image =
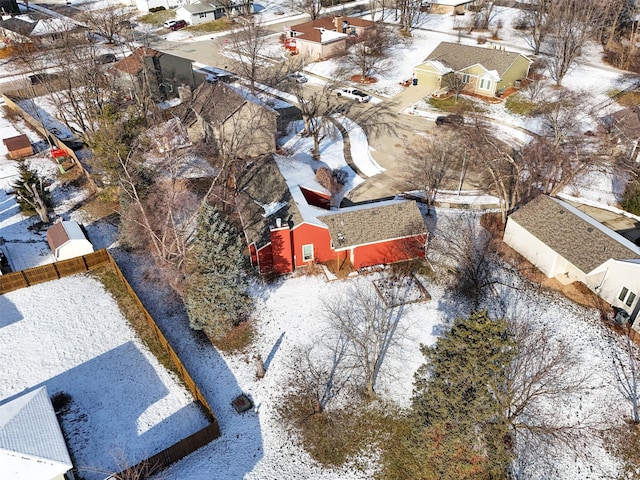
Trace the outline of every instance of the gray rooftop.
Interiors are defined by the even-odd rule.
[[[517,223],[568,261],[585,273],[590,272],[610,259],[623,260],[640,259],[640,250],[626,239],[563,201],[551,198],[545,195],[541,195],[509,216],[509,219]]]
[[[336,250],[349,247],[422,234],[426,234],[427,230],[424,220],[419,209],[414,201],[396,201],[361,205],[344,209],[318,217],[320,221],[327,225]]]
[[[275,225],[275,219],[280,218],[284,224],[294,226],[302,223],[303,218],[292,198],[286,183],[274,160],[270,158],[266,160],[259,160],[255,162],[245,171],[240,180],[238,187],[239,193],[236,201],[247,239],[249,244],[254,243],[260,248],[270,242],[269,228]]]
[[[446,42],[441,42],[428,56],[425,61],[432,60],[436,60],[448,66],[455,71],[460,71],[477,64],[480,64],[489,71],[496,70],[501,78],[521,54],[513,52],[486,47],[464,45],[456,43]]]
[[[73,467],[69,455],[58,421],[47,393],[46,387],[41,387],[15,399],[0,405],[0,449],[19,454],[22,460],[30,460],[36,463],[44,463],[61,464],[67,467],[65,471]]]

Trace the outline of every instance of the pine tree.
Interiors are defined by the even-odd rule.
[[[197,232],[190,258],[192,273],[188,278],[185,290],[185,303],[190,320],[191,328],[203,331],[213,339],[221,339],[246,316],[250,309],[251,302],[248,293],[248,283],[244,267],[246,262],[243,243],[239,235],[213,206],[204,203],[199,214]]]
[[[451,330],[432,347],[421,346],[426,362],[416,373],[412,410],[412,415],[415,422],[413,452],[420,478],[447,479],[480,478],[493,479],[506,478],[513,453],[501,393],[504,389],[506,372],[515,354],[514,344],[508,333],[508,323],[503,320],[492,320],[485,311],[478,311],[465,318],[456,319]]]
[[[48,211],[52,206],[52,200],[50,192],[48,190],[48,185],[36,171],[30,168],[26,161],[23,159],[18,161],[18,167],[19,177],[12,185],[15,191],[17,201],[20,207],[22,212],[28,215],[38,214],[43,222],[49,223]]]

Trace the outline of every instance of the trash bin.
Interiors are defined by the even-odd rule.
[[[417,86],[418,84],[418,80],[417,78],[413,78],[413,82],[412,80],[413,86]]]

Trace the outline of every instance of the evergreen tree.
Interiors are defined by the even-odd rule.
[[[15,191],[17,201],[20,207],[22,212],[28,215],[38,214],[43,222],[48,222],[48,211],[52,206],[52,200],[50,192],[48,190],[48,185],[36,170],[31,169],[25,160],[22,159],[18,161],[18,167],[19,177],[12,185]]]
[[[221,339],[246,316],[250,309],[250,298],[248,294],[248,283],[244,267],[246,262],[243,243],[240,237],[230,224],[226,222],[217,209],[205,202],[199,214],[196,237],[190,258],[192,272],[187,281],[185,291],[185,303],[190,320],[191,328],[203,331],[213,339]]]
[[[412,410],[414,422],[414,440],[411,449],[415,460],[416,478],[457,479],[471,478],[494,479],[506,478],[513,454],[509,428],[503,403],[506,375],[510,364],[516,353],[513,342],[508,332],[508,323],[503,320],[492,320],[484,310],[471,313],[470,317],[456,319],[451,330],[432,347],[420,347],[427,362],[416,372]]]
[[[621,204],[623,209],[633,214],[640,215],[640,181],[636,178],[628,183],[625,190]]]

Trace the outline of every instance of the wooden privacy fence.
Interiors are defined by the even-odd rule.
[[[0,294],[4,294],[18,289],[28,287],[35,284],[42,283],[79,273],[83,273],[107,264],[115,264],[109,253],[103,249],[96,252],[86,255],[45,265],[3,275],[0,275]]]
[[[159,470],[171,464],[220,436],[219,424],[211,408],[178,356],[169,343],[128,282],[115,261],[105,248],[90,254],[66,260],[0,276],[0,295],[5,293],[33,285],[92,270],[106,265],[110,266],[122,282],[131,298],[138,307],[158,340],[168,354],[186,386],[196,401],[200,403],[204,409],[210,422],[208,426],[128,470],[136,468],[148,468],[152,467]]]

